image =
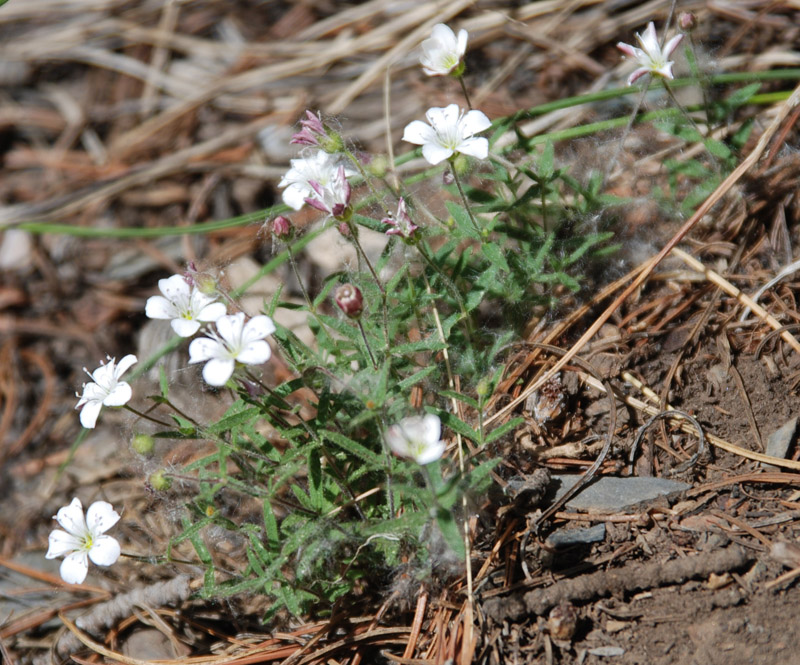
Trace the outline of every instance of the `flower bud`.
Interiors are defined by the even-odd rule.
[[[155,444],[153,437],[147,434],[140,433],[132,437],[131,444],[132,449],[138,454],[148,456],[152,454],[154,450]]]
[[[336,290],[335,297],[336,303],[343,312],[350,318],[359,318],[363,310],[363,297],[361,291],[354,285],[348,283],[341,286]]]
[[[284,242],[291,240],[294,232],[294,228],[290,220],[281,214],[272,220],[271,225],[271,232],[273,236]]]
[[[476,388],[476,392],[480,397],[484,398],[488,396],[491,390],[491,383],[488,379],[484,378],[479,381],[479,382]]]
[[[341,235],[346,238],[350,238],[352,235],[350,227],[347,223],[343,221],[343,222],[339,223],[337,227],[338,230]]]
[[[385,155],[376,155],[369,163],[366,170],[372,175],[378,178],[384,178],[389,168],[389,162]]]
[[[165,469],[159,469],[150,475],[148,481],[152,488],[157,491],[167,491],[172,486],[172,478],[166,474]]]
[[[688,33],[694,30],[697,24],[697,20],[695,15],[691,12],[680,12],[678,19],[678,26],[681,31]]]
[[[444,185],[451,185],[455,183],[455,178],[452,172],[448,168],[442,173],[442,180]]]
[[[219,284],[215,277],[206,273],[199,273],[194,276],[195,284],[198,290],[205,295],[212,296],[219,294]]]

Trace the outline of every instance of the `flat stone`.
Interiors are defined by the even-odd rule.
[[[795,417],[786,422],[783,426],[769,436],[767,442],[765,451],[767,455],[778,458],[785,459],[796,434],[798,419],[799,418]],[[764,469],[779,470],[779,467],[773,465],[765,464]]]
[[[646,502],[692,488],[690,484],[658,477],[621,477],[601,476],[566,504],[566,508],[573,510],[582,510],[593,512],[613,513]],[[555,475],[553,480],[557,487],[555,499],[559,498],[576,483],[579,476],[573,475]]]
[[[555,549],[561,549],[575,545],[582,544],[589,544],[605,540],[606,528],[605,523],[600,523],[588,528],[565,528],[559,529],[550,534],[546,541],[547,545]]]

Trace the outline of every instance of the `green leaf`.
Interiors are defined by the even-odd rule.
[[[427,367],[403,379],[396,384],[396,388],[401,392],[404,392],[430,375],[438,370],[437,365],[432,364]]]
[[[521,425],[525,422],[523,417],[519,417],[513,419],[502,425],[492,430],[485,438],[484,444],[489,444],[503,436],[510,431]]]
[[[539,161],[538,175],[541,179],[546,181],[552,178],[554,171],[554,146],[552,141],[548,139],[545,143],[543,151]]]
[[[392,353],[396,355],[410,354],[425,351],[438,351],[447,348],[446,344],[431,336],[427,339],[398,345],[392,347]]]
[[[498,245],[492,242],[487,242],[482,245],[483,254],[490,260],[490,262],[498,268],[507,272],[511,271],[508,263],[503,253]]]
[[[161,395],[164,400],[168,400],[169,384],[164,363],[160,363],[159,366],[159,381],[160,385]]]
[[[440,418],[442,423],[454,431],[476,442],[480,442],[480,436],[466,423],[454,415],[446,411],[436,410],[435,412]]]
[[[374,469],[382,468],[383,464],[381,457],[361,444],[337,432],[329,430],[323,430],[320,435],[338,446],[347,452],[364,461]]]
[[[455,222],[457,228],[463,236],[478,240],[481,240],[479,233],[476,230],[467,210],[460,205],[453,201],[446,201],[446,206],[449,213]]]
[[[471,397],[454,391],[448,390],[440,390],[438,395],[445,397],[449,397],[461,402],[467,404],[475,409],[479,409],[479,405],[477,401]]]
[[[725,101],[726,105],[735,108],[747,103],[759,90],[762,85],[759,83],[753,83],[733,92]]]
[[[457,556],[460,560],[464,560],[466,556],[464,537],[459,525],[450,511],[439,509],[437,512],[437,523],[440,530],[445,541]]]
[[[211,434],[217,434],[231,430],[247,423],[256,418],[260,415],[260,410],[256,407],[252,407],[242,400],[236,400],[229,408],[219,421],[207,427],[207,432]]]

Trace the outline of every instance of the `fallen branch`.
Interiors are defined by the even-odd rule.
[[[681,583],[689,579],[706,577],[713,573],[718,574],[740,568],[752,560],[754,555],[737,546],[666,562],[653,562],[632,564],[619,568],[563,580],[547,588],[527,592],[523,597],[495,598],[488,600],[484,605],[484,612],[496,621],[517,620],[527,615],[541,616],[550,608],[566,601],[586,601],[594,598]]]

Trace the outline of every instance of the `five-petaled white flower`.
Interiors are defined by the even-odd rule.
[[[291,167],[283,177],[277,187],[285,188],[282,194],[283,202],[295,210],[301,209],[307,198],[314,195],[314,190],[310,183],[314,182],[322,188],[326,187],[334,180],[341,165],[341,158],[334,154],[329,154],[322,150],[318,150],[314,155],[308,157],[289,160]],[[355,171],[345,166],[345,176],[354,176]]]
[[[208,331],[208,337],[201,337],[192,341],[189,347],[190,358],[189,363],[207,362],[202,371],[204,380],[211,385],[217,387],[223,386],[233,374],[236,362],[255,365],[265,363],[271,356],[271,349],[265,338],[276,331],[274,323],[268,316],[262,315],[252,317],[245,325],[245,313],[240,313],[223,316],[216,321],[216,331]]]
[[[135,355],[130,354],[123,357],[117,366],[114,358],[107,357],[108,362],[91,373],[84,367],[84,371],[94,380],[83,384],[83,392],[75,409],[81,409],[80,420],[83,427],[90,429],[95,427],[97,418],[103,405],[108,406],[121,406],[127,403],[132,397],[132,391],[128,382],[120,381],[120,377],[138,360]]]
[[[683,38],[683,34],[678,34],[673,37],[661,49],[653,22],[649,22],[647,27],[642,35],[636,33],[636,37],[641,47],[640,48],[621,42],[616,46],[627,55],[636,59],[640,66],[628,77],[627,84],[632,85],[639,77],[649,74],[669,79],[674,79],[672,68],[674,63],[668,60]]]
[[[473,135],[489,128],[491,123],[485,114],[477,110],[471,110],[465,113],[455,103],[443,108],[433,106],[425,113],[429,124],[416,120],[405,126],[403,140],[422,146],[423,157],[430,163],[435,165],[457,153],[462,153],[484,160],[488,155],[488,140]]]
[[[440,75],[447,75],[458,69],[463,59],[466,50],[468,34],[465,29],[460,29],[457,37],[451,28],[444,24],[440,23],[434,26],[430,38],[425,40],[421,44],[420,62],[425,73],[431,76]]]
[[[70,584],[80,584],[85,580],[88,570],[88,560],[91,559],[96,565],[109,566],[116,562],[121,552],[119,542],[114,538],[104,534],[119,521],[120,516],[109,503],[102,501],[93,502],[87,510],[85,518],[81,502],[78,498],[74,498],[70,504],[59,509],[54,518],[64,530],[56,529],[49,534],[49,547],[45,558],[50,559],[65,556],[60,567],[60,574],[63,580]]]
[[[445,450],[445,443],[441,439],[441,423],[439,418],[431,413],[423,416],[412,416],[404,418],[398,423],[389,427],[386,432],[385,439],[389,447],[396,455],[412,459],[422,466],[440,459]]]
[[[172,328],[176,334],[182,337],[190,337],[198,331],[202,322],[213,322],[226,314],[226,308],[224,304],[215,301],[214,297],[205,294],[198,290],[195,285],[190,286],[186,278],[181,275],[174,275],[167,279],[161,279],[158,283],[159,289],[163,295],[152,296],[147,300],[145,312],[147,317],[154,319],[170,319]]]

